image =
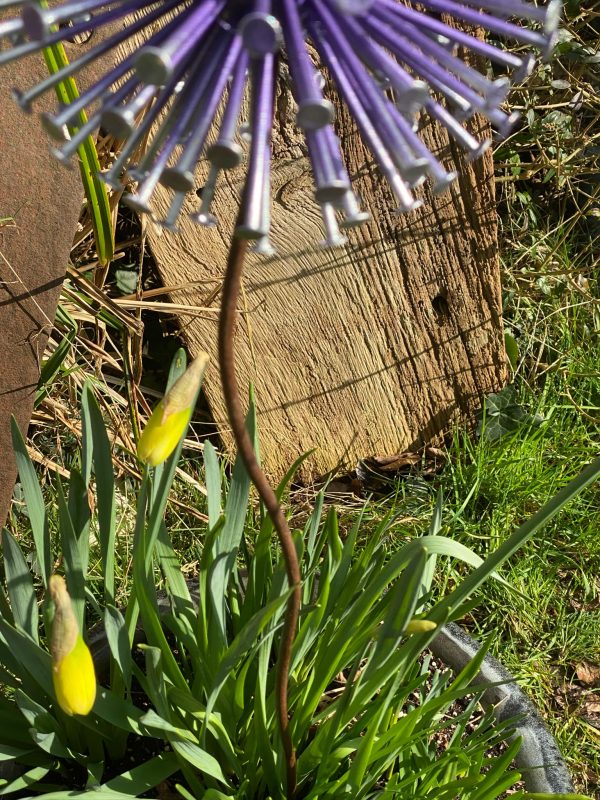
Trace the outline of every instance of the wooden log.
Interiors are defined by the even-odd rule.
[[[425,188],[423,208],[405,216],[395,214],[392,195],[343,107],[337,107],[337,128],[355,187],[372,216],[371,222],[350,232],[347,247],[333,251],[318,248],[323,232],[319,209],[313,200],[310,168],[301,134],[293,128],[290,95],[279,90],[274,134],[272,236],[278,255],[272,259],[251,255],[246,266],[244,303],[237,332],[237,362],[241,387],[256,386],[262,460],[270,477],[279,478],[301,452],[316,449],[302,468],[305,481],[367,456],[389,454],[438,440],[456,421],[470,419],[486,393],[500,389],[505,376],[492,154],[471,166],[438,126],[430,123],[422,133],[427,146],[460,169],[460,178],[447,193],[434,198]],[[197,228],[186,216],[198,207],[196,197],[187,198],[176,237],[150,223],[147,236],[165,286],[205,280],[205,287],[179,290],[173,299],[199,309],[180,317],[182,333],[192,351],[216,351],[218,295],[244,172],[240,169],[225,174],[213,205],[220,224],[216,229]],[[205,384],[208,398],[226,445],[231,448],[215,358]],[[157,219],[165,216],[171,194],[159,187],[155,204]],[[474,120],[476,135],[490,135],[483,122]],[[197,181],[200,188],[207,170],[204,164]]]

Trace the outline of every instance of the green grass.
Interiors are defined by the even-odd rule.
[[[514,673],[543,712],[579,780],[579,788],[599,792],[600,758],[598,735],[569,704],[576,703],[576,668],[584,661],[600,663],[600,539],[600,489],[596,488],[570,506],[515,558],[505,577],[528,599],[508,594],[501,586],[489,584],[469,625],[477,636],[495,635],[493,650]],[[493,444],[468,442],[458,436],[451,450],[451,463],[440,480],[451,499],[447,506],[448,516],[474,488],[467,506],[447,523],[449,534],[483,552],[496,545],[523,519],[559,488],[595,451],[589,432],[568,408],[556,409],[556,396],[548,389],[537,408],[552,411],[552,418],[540,429],[523,431]]]
[[[531,124],[496,151],[498,169],[505,323],[519,346],[519,360],[514,382],[520,402],[545,420],[538,428],[525,428],[497,442],[474,441],[463,434],[457,435],[450,450],[450,465],[442,476],[451,511],[476,487],[465,509],[448,525],[453,534],[469,543],[479,538],[482,549],[494,543],[598,452],[600,428],[600,279],[596,262],[600,246],[600,194],[597,182],[600,132],[600,70],[597,56],[598,18],[585,3],[566,4],[567,23],[555,64],[545,67],[516,96]],[[577,679],[576,667],[584,662],[600,665],[600,486],[572,504],[514,559],[508,578],[528,599],[509,597],[497,586],[489,586],[471,623],[476,634],[499,633],[494,649],[520,680],[543,713],[570,764],[578,789],[600,798],[600,729],[585,721],[585,702],[599,701],[600,686],[587,686]],[[581,107],[572,105],[577,92],[581,91]]]
[[[422,531],[429,519],[438,489],[444,494],[444,533],[475,549],[482,556],[494,549],[528,516],[533,513],[597,454],[600,429],[598,331],[590,330],[591,318],[578,327],[562,296],[541,305],[541,316],[554,320],[541,331],[518,317],[523,339],[522,366],[514,379],[517,399],[528,414],[542,419],[541,424],[524,423],[515,431],[493,441],[463,429],[456,431],[447,449],[448,462],[432,482],[415,485],[400,478],[391,495],[371,506],[371,515],[376,519],[392,510],[399,515],[394,534],[401,540]],[[600,799],[600,730],[586,720],[585,702],[599,701],[599,687],[587,686],[577,679],[577,667],[585,662],[600,665],[600,486],[596,486],[572,503],[514,558],[503,574],[518,592],[512,593],[496,582],[489,582],[481,591],[477,609],[463,623],[477,638],[493,637],[492,651],[513,673],[545,717],[569,763],[578,789]],[[536,369],[528,363],[542,343],[554,356],[554,361]],[[454,582],[453,566],[449,565],[438,590],[442,591]],[[578,322],[585,322],[578,310]]]

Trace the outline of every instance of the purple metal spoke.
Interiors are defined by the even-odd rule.
[[[378,133],[404,179],[412,186],[420,182],[425,174],[425,161],[416,159],[403,134],[396,124],[389,111],[391,104],[384,94],[375,84],[356,55],[353,47],[345,38],[334,17],[322,4],[318,11],[320,19],[326,30],[329,41],[335,42],[339,57],[356,92],[360,97],[365,110],[370,117],[378,120]],[[316,15],[316,2],[313,6]]]
[[[152,170],[146,176],[143,181],[139,184],[135,193],[125,194],[122,200],[130,207],[139,212],[151,214],[150,200],[155,189],[158,184],[160,176],[170,156],[171,152],[167,147],[157,157],[154,162]]]
[[[282,39],[282,31],[279,21],[271,12],[271,0],[254,0],[253,11],[244,15],[239,23],[238,29],[246,49],[253,58],[257,58],[269,53],[277,53],[281,47]]]
[[[483,99],[444,69],[440,67],[429,59],[419,50],[413,47],[409,39],[391,29],[389,23],[371,15],[365,23],[365,28],[370,35],[393,52],[395,56],[408,65],[466,113],[474,107],[474,102],[483,105]]]
[[[325,99],[317,83],[315,68],[307,52],[303,30],[296,0],[280,0],[284,38],[286,45],[294,95],[298,108],[296,119],[298,125],[302,128],[309,130],[322,127],[331,123],[334,118],[334,111],[332,103]]]
[[[253,240],[249,247],[250,251],[267,257],[271,257],[275,256],[277,252],[276,249],[272,244],[267,234],[257,239]]]
[[[205,0],[196,6],[192,6],[185,19],[179,21],[179,25],[174,29],[172,34],[158,47],[144,45],[137,56],[135,68],[140,80],[146,84],[162,85],[168,81],[173,71],[175,62],[194,53],[205,34],[210,30],[224,6],[225,0]]]
[[[112,70],[104,75],[89,89],[69,104],[58,115],[42,114],[42,124],[48,133],[59,140],[63,138],[62,131],[64,125],[68,124],[86,107],[107,91],[111,85],[121,79],[133,66],[135,55],[131,55],[122,61]],[[180,0],[174,0],[134,23],[123,32],[115,35],[111,46],[119,43],[158,18],[171,8],[178,4]],[[57,75],[61,81],[68,73],[68,66],[23,95],[14,94],[22,108],[25,103],[29,104],[36,96],[49,88],[47,81],[52,86]],[[168,24],[154,35],[153,40],[158,43],[166,36],[169,29]],[[89,61],[87,54],[82,59],[72,62],[70,66],[79,62],[79,69]],[[98,46],[96,56],[105,53],[105,42]],[[130,92],[138,80],[134,80],[133,85],[128,81],[131,87]]]
[[[335,207],[330,203],[321,203],[321,212],[325,227],[326,238],[320,243],[322,248],[331,248],[342,247],[346,245],[348,241],[346,237],[341,232],[336,218]]]
[[[371,8],[374,0],[332,0],[333,4],[341,13],[349,15],[360,15],[366,13]]]
[[[280,24],[273,15],[263,12],[253,12],[241,18],[238,31],[242,36],[245,48],[252,57],[259,57],[264,54],[279,52],[283,37]]]
[[[241,50],[242,45],[241,36],[235,35],[230,42],[224,59],[212,76],[212,80],[197,106],[195,113],[188,123],[192,133],[185,144],[183,153],[175,166],[165,171],[161,179],[161,183],[179,191],[191,191],[194,187],[194,171],[199,157],[213,122],[214,117]]]
[[[334,162],[337,173],[338,179],[346,183],[350,186],[350,179],[342,157],[339,139],[332,126],[329,126],[324,129],[324,142],[329,150],[329,156]]]
[[[13,36],[24,31],[24,26],[21,18],[14,18],[0,22],[0,38]]]
[[[248,65],[248,52],[244,49],[240,54],[234,70],[227,102],[220,125],[217,141],[210,146],[207,151],[207,158],[219,168],[228,169],[238,166],[242,160],[242,149],[235,140],[238,126],[238,122],[246,85]]]
[[[345,218],[339,224],[341,228],[348,228],[361,225],[370,220],[371,216],[368,212],[361,210],[358,199],[353,191],[349,191],[345,196],[342,202],[341,207]]]
[[[129,206],[144,213],[150,213],[150,201],[153,193],[165,170],[167,164],[188,122],[186,115],[182,113],[170,130],[159,153],[153,160],[149,170],[140,184],[135,194],[124,195],[124,200]]]
[[[272,10],[272,0],[254,0],[254,9],[253,13],[260,14],[270,14]]]
[[[68,21],[83,17],[107,5],[107,0],[80,0],[76,2],[66,3],[48,8],[44,8],[32,3],[25,6],[22,12],[22,20],[26,31],[29,37],[34,40],[44,40],[50,33],[52,27]],[[140,0],[138,7],[154,2],[156,0]],[[92,23],[92,18],[87,16],[88,28]],[[123,3],[114,3],[117,8]]]
[[[130,170],[130,175],[142,180],[146,173],[152,171],[158,153],[167,149],[170,156],[184,139],[198,107],[220,68],[227,44],[226,38],[231,35],[222,30],[217,30],[210,38],[203,49],[198,54],[189,70],[183,90],[176,98],[165,121],[155,135],[141,162],[135,170]],[[176,74],[170,79],[176,82]]]
[[[149,85],[141,88],[140,92],[126,105],[120,106],[113,100],[105,105],[102,118],[104,127],[115,136],[126,138],[132,134],[136,126],[136,120],[139,115],[158,92],[158,86]],[[188,66],[188,62],[183,53],[175,59],[173,73],[167,83],[169,90],[169,95],[175,91],[176,85]],[[151,46],[158,47],[178,25],[180,19],[174,19],[161,28],[147,41]],[[133,67],[136,61],[138,53],[134,53],[125,60]],[[160,96],[164,99],[163,106],[168,98],[163,88]],[[139,80],[136,74],[136,80],[139,85]]]
[[[343,17],[338,20],[338,23],[352,44],[360,58],[366,63],[374,73],[384,75],[397,92],[395,102],[402,111],[412,116],[423,104],[429,95],[427,86],[424,82],[417,80],[398,64],[399,63],[381,47],[368,39],[364,31],[355,19],[348,17]]]
[[[258,238],[253,240],[250,249],[254,252],[269,257],[275,255],[275,249],[272,245],[269,238],[271,219],[270,209],[271,199],[271,177],[270,170],[266,170],[265,179],[263,186],[263,192],[261,200],[261,228],[267,232]],[[270,156],[270,144],[267,143],[265,147],[265,161],[269,164]]]
[[[207,227],[215,227],[217,224],[217,219],[211,212],[211,207],[216,189],[217,180],[220,169],[217,165],[211,162],[207,178],[202,189],[200,211],[190,214],[190,218],[197,224]]]
[[[221,67],[222,59],[225,53],[231,33],[220,29],[212,34],[197,55],[186,74],[182,89],[174,101],[168,115],[153,140],[136,172],[143,176],[145,170],[151,169],[153,160],[165,141],[169,141],[172,153],[179,144],[184,146],[190,135],[198,109]]]
[[[520,57],[508,51],[500,49],[456,28],[452,27],[441,21],[400,3],[394,3],[394,12],[397,16],[425,29],[448,38],[452,42],[466,47],[475,53],[495,63],[505,66],[510,69],[522,70],[525,61],[529,57]]]
[[[470,134],[463,126],[449,111],[433,100],[429,100],[425,106],[430,116],[445,127],[454,140],[456,140],[467,153],[468,160],[473,160],[483,154],[491,145],[491,141],[488,139],[480,141]]]
[[[163,228],[173,233],[178,233],[177,220],[186,199],[187,192],[176,192],[172,200],[168,210],[167,215],[164,219],[158,220],[158,224]]]
[[[423,54],[411,47],[410,42],[389,29],[388,25],[371,15],[365,26],[369,32],[425,78],[429,83],[462,109],[468,117],[475,110],[485,115],[502,133],[513,124],[514,120],[497,108],[489,107],[485,99],[456,78],[450,73],[428,59]],[[466,108],[463,103],[467,104]]]
[[[435,65],[418,50],[412,48],[407,40],[397,34],[386,25],[371,15],[365,23],[365,27],[373,38],[381,44],[392,51],[396,57],[412,68],[416,73],[455,105],[464,118],[468,118],[474,111],[472,103],[465,95],[469,94],[471,99],[475,98],[479,105],[483,105],[483,99],[470,90],[446,71]]]
[[[150,131],[155,121],[163,109],[170,101],[181,76],[177,71],[160,91],[154,103],[148,110],[143,120],[137,126],[127,139],[121,151],[109,171],[100,176],[109,186],[120,187],[120,173],[135,150],[145,138]],[[167,117],[167,122],[163,124],[146,153],[146,158],[151,159],[161,143],[161,133],[168,125],[172,125],[172,120]],[[189,72],[193,73],[195,68],[201,64],[206,54],[206,46],[198,52]],[[127,112],[121,106],[121,121],[127,121]],[[118,108],[109,103],[111,114],[118,114]],[[209,38],[209,45],[215,43],[216,35]],[[175,101],[181,100],[180,95]]]
[[[378,121],[380,136],[402,177],[411,188],[418,186],[424,179],[427,169],[427,164],[425,160],[415,156],[414,151],[406,137],[405,132],[412,129],[399,112],[394,118],[395,106],[369,82],[368,77],[349,71],[349,76],[357,93],[361,96],[365,109],[370,116]],[[396,123],[400,117],[405,124],[402,128]]]
[[[546,27],[555,29],[558,22],[560,11],[560,2],[557,0],[552,0],[544,5],[538,6],[531,3],[521,2],[521,0],[461,0],[466,5],[492,12],[499,15],[509,17],[517,17],[542,23]]]
[[[506,21],[485,13],[473,10],[452,0],[420,0],[421,5],[438,12],[446,14],[507,38],[537,47],[546,52],[548,45],[548,39],[542,34]],[[377,5],[384,5],[391,10],[397,10],[396,0],[376,0]]]
[[[86,103],[80,104],[79,99],[66,106],[57,114],[51,114],[46,112],[41,115],[42,126],[51,137],[59,141],[65,140],[64,131],[67,126],[77,126],[78,122],[76,118]],[[114,96],[124,99],[133,92],[137,84],[136,78],[128,78],[123,84]],[[102,117],[104,107],[102,103],[96,112],[100,121]],[[112,94],[106,91],[100,98],[102,101],[106,97]],[[97,94],[97,85],[94,85],[89,91]]]
[[[141,86],[140,90],[129,98],[122,106],[120,101],[116,99],[116,94],[102,107],[102,123],[104,128],[115,137],[125,139],[135,131],[137,117],[145,110],[157,95],[160,88],[149,84],[149,86]],[[140,86],[136,75],[132,78],[133,86]]]
[[[317,24],[312,19],[309,24],[309,30],[326,65],[332,74],[337,85],[359,127],[362,137],[375,157],[399,203],[399,209],[403,211],[413,210],[420,205],[420,201],[415,201],[406,183],[401,176],[377,131],[374,122],[364,108],[359,97],[339,60],[337,55]]]
[[[244,190],[246,197],[244,217],[236,228],[236,236],[247,239],[259,239],[270,232],[265,227],[265,215],[263,207],[264,189],[270,167],[271,145],[271,132],[273,120],[274,99],[275,57],[272,53],[266,53],[262,58],[254,59],[251,65],[252,80],[251,85],[251,140],[248,170]]]
[[[74,23],[69,27],[65,27],[51,33],[42,41],[28,42],[0,53],[0,65],[41,50],[56,43],[69,39],[79,34],[85,33],[111,23],[135,10],[138,5],[137,0],[131,0],[101,15]],[[179,0],[175,2],[166,2],[160,5],[161,13],[165,13],[178,5],[182,4],[185,0]]]
[[[21,108],[28,111],[32,102],[61,82],[109,51],[148,25],[166,14],[170,9],[179,4],[181,0],[171,0],[140,19],[109,37],[82,55],[42,81],[26,92],[20,92],[15,88],[15,95]],[[128,3],[129,10],[135,10],[135,3]]]
[[[97,130],[100,124],[100,114],[96,113],[88,119],[86,123],[75,131],[71,138],[60,148],[51,148],[51,152],[66,168],[71,168],[70,160],[87,137],[94,134]]]
[[[395,27],[397,32],[404,38],[417,44],[425,55],[430,56],[432,61],[436,62],[458,77],[460,81],[483,95],[486,104],[495,107],[505,100],[510,84],[507,78],[501,78],[493,82],[452,54],[445,48],[425,34],[421,33],[415,25],[406,22],[399,22],[396,16],[383,9],[377,15],[380,20]]]
[[[320,203],[332,203],[336,205],[340,203],[350,188],[350,181],[341,174],[340,165],[333,157],[329,137],[335,135],[330,125],[326,127],[314,130],[306,130],[305,133],[315,186],[315,199]]]
[[[401,113],[391,104],[390,112],[399,128],[403,133],[416,156],[421,162],[425,162],[425,169],[433,181],[432,190],[435,194],[443,193],[457,177],[456,172],[448,172],[426,146],[418,135],[411,127]]]
[[[30,54],[43,49],[46,45],[46,43],[36,42],[27,42],[13,46],[9,49],[0,52],[0,66],[25,57]],[[64,29],[60,31],[60,37],[55,41],[60,41],[72,35],[70,31],[65,33]]]
[[[77,124],[75,117],[91,103],[102,95],[117,81],[132,69],[132,60],[130,57],[105,74],[89,89],[63,108],[58,114],[45,117],[44,128],[56,139],[63,139],[61,132],[64,125]],[[22,101],[18,93],[12,92],[21,107]]]

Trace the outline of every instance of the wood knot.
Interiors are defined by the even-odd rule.
[[[275,194],[275,199],[285,209],[289,211],[295,211],[306,207],[306,200],[312,193],[312,177],[308,168],[304,167],[301,170],[287,179]]]
[[[448,297],[447,289],[441,288],[431,301],[431,305],[438,323],[441,324],[450,316],[450,309],[447,297]]]

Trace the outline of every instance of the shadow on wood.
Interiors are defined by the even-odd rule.
[[[302,477],[307,480],[366,456],[389,454],[434,441],[455,422],[471,417],[486,393],[499,389],[505,377],[492,163],[490,153],[474,165],[468,164],[439,127],[430,124],[422,133],[427,145],[451,164],[455,158],[461,176],[446,194],[433,198],[425,189],[424,206],[408,215],[396,215],[392,195],[357,134],[353,120],[338,106],[337,127],[355,188],[373,217],[369,223],[350,232],[348,246],[332,251],[318,248],[323,232],[319,209],[312,197],[312,179],[302,137],[290,124],[289,97],[279,92],[274,140],[272,235],[276,258],[249,257],[245,275],[245,302],[237,332],[237,360],[241,387],[256,385],[262,453],[265,470],[278,479],[300,453],[316,448],[304,466]],[[227,173],[215,196],[214,212],[220,221],[217,229],[197,228],[186,216],[198,207],[194,197],[188,198],[177,237],[149,225],[149,242],[166,286],[205,280],[205,289],[195,286],[177,292],[176,302],[190,304],[190,313],[180,316],[181,330],[193,353],[203,349],[216,353],[218,295],[243,175],[238,169]],[[215,359],[206,384],[208,397],[226,444],[231,448]],[[155,201],[156,217],[164,217],[171,195],[160,188]],[[489,135],[488,129],[475,119],[476,135]]]

